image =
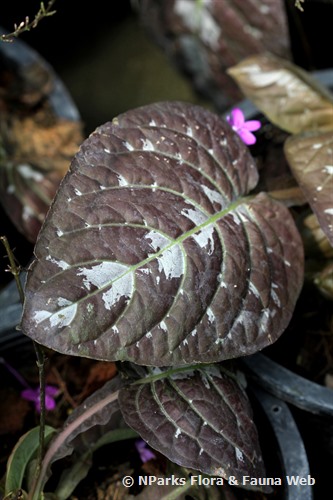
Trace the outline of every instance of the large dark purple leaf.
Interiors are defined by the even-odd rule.
[[[283,0],[217,0],[204,1],[190,0],[140,0],[137,3],[143,25],[151,36],[164,50],[191,80],[195,88],[212,100],[218,109],[224,109],[233,102],[238,101],[241,95],[238,88],[225,70],[250,55],[266,51],[285,58],[291,58],[287,18]]]
[[[130,111],[99,128],[83,144],[62,184],[36,245],[36,260],[29,272],[22,326],[25,333],[37,341],[61,352],[107,360],[129,360],[138,364],[158,366],[218,361],[252,353],[276,340],[289,322],[302,281],[302,244],[292,218],[286,208],[263,194],[248,198],[240,198],[255,186],[258,176],[254,162],[245,145],[223,120],[203,108],[182,103],[160,103]]]
[[[308,134],[293,136],[288,139],[285,144],[285,152],[289,163],[293,173],[304,193],[321,226],[327,237],[333,246],[333,130],[329,132],[316,132]]]
[[[223,368],[216,366],[203,368],[185,373],[175,373],[156,380],[153,376],[150,382],[145,381],[138,385],[133,384],[120,390],[119,395],[119,404],[125,420],[130,427],[137,431],[148,444],[168,457],[172,462],[212,475],[227,478],[232,474],[242,484],[243,475],[254,477],[266,477],[256,428],[252,419],[252,410],[245,392],[232,372],[226,374]]]

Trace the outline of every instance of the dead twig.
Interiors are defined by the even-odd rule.
[[[29,31],[34,28],[36,28],[39,23],[43,18],[51,16],[57,12],[55,10],[51,10],[55,0],[50,0],[45,8],[44,2],[40,2],[40,8],[32,21],[30,21],[29,16],[26,16],[24,21],[22,21],[18,24],[14,23],[14,30],[10,33],[1,35],[0,40],[4,42],[12,42],[14,38],[18,37],[18,36],[24,32]]]

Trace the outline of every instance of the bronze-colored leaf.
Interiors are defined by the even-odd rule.
[[[333,130],[333,99],[330,93],[305,71],[288,61],[267,53],[248,57],[235,66],[228,69],[228,73],[235,79],[246,97],[250,99],[270,120],[281,128],[292,133],[297,133],[309,130]]]
[[[333,261],[328,261],[327,265],[326,265],[322,271],[315,276],[314,282],[323,296],[330,300],[333,300]]]
[[[322,132],[292,136],[285,142],[285,152],[289,163],[293,173],[300,186],[304,192],[308,202],[318,219],[321,227],[333,246],[333,131],[329,132]]]
[[[328,259],[333,258],[333,247],[322,229],[316,216],[312,211],[310,214],[304,216],[298,225],[304,243],[305,253],[307,257],[314,257],[318,258],[324,257]]]

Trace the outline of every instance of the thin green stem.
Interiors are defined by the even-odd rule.
[[[199,364],[188,365],[180,367],[173,368],[157,373],[151,373],[145,377],[137,380],[132,383],[132,385],[139,385],[144,384],[151,383],[174,376],[174,375],[190,373],[196,370],[204,370],[217,367],[221,371],[234,380],[238,383],[237,375],[220,364],[216,365],[216,363],[197,363]]]
[[[300,11],[304,12],[304,9],[301,4],[302,3],[306,0],[295,0],[295,7],[299,9]]]
[[[103,407],[117,400],[119,391],[115,391],[104,398],[101,406],[101,401],[93,405],[67,425],[65,428],[63,428],[51,443],[48,448],[43,459],[42,466],[39,475],[35,479],[28,496],[28,500],[40,500],[41,496],[41,493],[47,478],[47,472],[59,447],[63,445],[73,432],[80,428],[81,424],[95,414],[96,410],[96,404],[99,406],[99,411],[102,411]]]
[[[36,472],[36,479],[40,473],[44,453],[45,441],[45,416],[46,412],[45,403],[45,355],[41,346],[33,340],[34,349],[36,353],[38,370],[39,370],[40,414],[39,446],[38,452]],[[6,250],[9,261],[9,270],[14,276],[22,305],[24,304],[24,293],[19,276],[20,274],[20,266],[17,266],[13,252],[6,237],[2,235],[0,238]]]
[[[185,484],[180,486],[176,488],[171,492],[163,496],[163,500],[177,500],[178,498],[183,496],[188,490],[192,488],[191,482],[190,479],[188,479]]]
[[[45,418],[46,414],[45,399],[45,356],[44,352],[42,348],[36,341],[33,342],[36,354],[37,360],[37,364],[39,372],[39,381],[40,403],[40,416],[39,439],[39,445],[37,459],[37,465],[35,474],[36,478],[39,476],[42,464],[44,454],[45,442]]]
[[[143,384],[152,383],[175,375],[184,373],[184,374],[192,372],[195,370],[198,370],[206,368],[210,366],[216,366],[213,364],[198,363],[200,364],[190,365],[175,368],[171,368],[165,371],[162,371],[159,373],[147,375],[146,377],[139,379],[132,383],[132,385],[139,385]]]
[[[14,277],[19,294],[20,300],[20,301],[23,305],[24,301],[24,294],[22,286],[19,278],[20,272],[20,267],[16,265],[15,258],[11,249],[8,241],[6,237],[7,236],[1,236],[0,238],[6,250],[7,255],[9,260],[9,270]]]

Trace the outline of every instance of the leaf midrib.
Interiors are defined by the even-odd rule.
[[[167,245],[136,264],[131,265],[128,269],[114,279],[99,288],[93,292],[65,307],[59,309],[50,316],[59,312],[59,311],[63,311],[75,304],[79,304],[96,294],[99,293],[126,276],[130,273],[134,273],[138,269],[151,262],[176,245],[181,245],[185,240],[209,226],[215,223],[220,219],[232,211],[244,202],[246,198],[239,198],[238,200],[232,203],[226,208],[212,215],[205,221],[199,225],[193,227],[193,228],[179,236],[177,239],[173,240]],[[44,321],[48,320],[50,318],[46,318]],[[127,264],[121,263],[125,265]]]

